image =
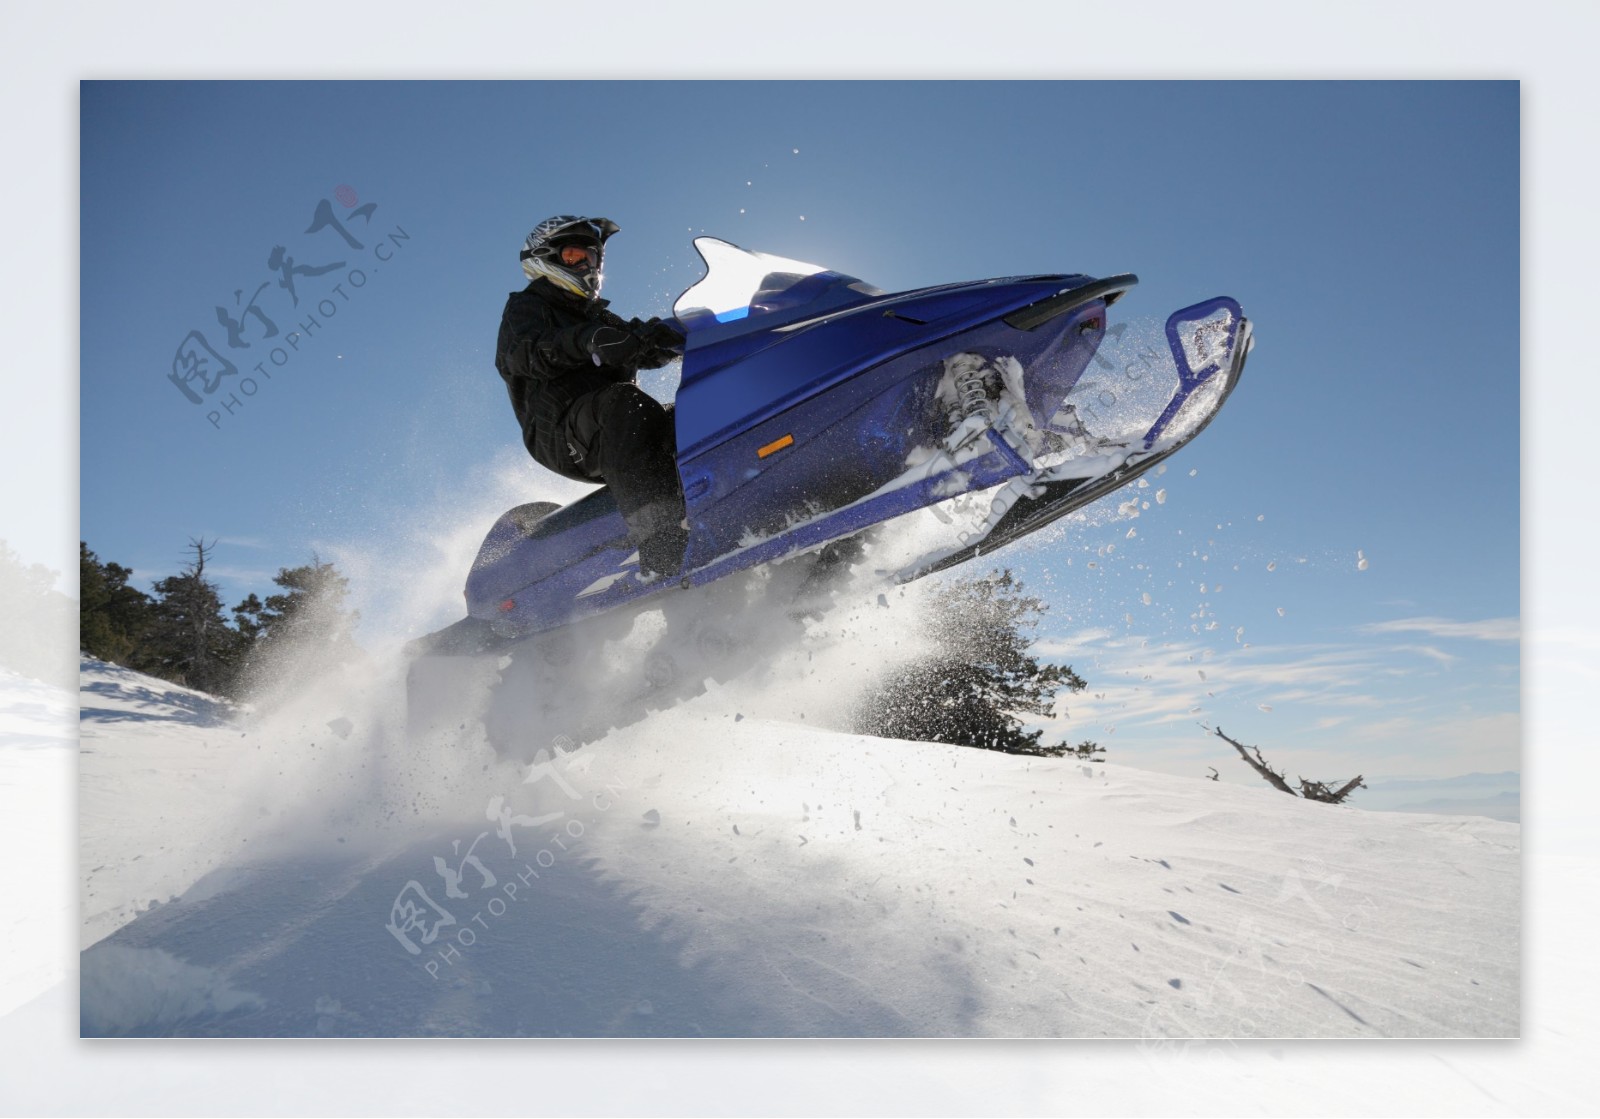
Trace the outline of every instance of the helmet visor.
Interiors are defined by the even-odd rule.
[[[556,254],[561,263],[568,267],[576,267],[587,264],[588,268],[592,269],[598,265],[598,250],[593,246],[578,244],[567,244],[557,249]]]

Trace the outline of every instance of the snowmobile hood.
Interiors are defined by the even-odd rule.
[[[770,254],[753,252],[714,237],[700,237],[693,243],[708,268],[705,276],[680,295],[673,309],[687,336],[677,401],[679,458],[689,458],[831,386],[901,354],[1091,282],[1091,276],[1060,274],[1017,276],[936,286],[890,294],[846,273]],[[792,352],[779,357],[778,347]]]

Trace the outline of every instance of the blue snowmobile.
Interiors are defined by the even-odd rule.
[[[614,725],[672,701],[733,660],[750,635],[736,632],[754,594],[803,599],[861,558],[863,538],[876,527],[912,512],[978,494],[980,512],[953,540],[883,575],[891,583],[913,580],[993,552],[1132,482],[1181,448],[1210,422],[1235,387],[1252,344],[1251,325],[1233,298],[1215,297],[1170,314],[1163,330],[1173,366],[1151,416],[1108,416],[1105,389],[1084,383],[1108,333],[1107,312],[1137,281],[1136,276],[1030,275],[950,284],[891,294],[839,272],[701,237],[694,242],[707,273],[676,300],[674,314],[686,337],[675,407],[678,465],[691,530],[681,575],[673,580],[644,576],[613,497],[603,487],[564,507],[539,502],[511,509],[490,528],[466,581],[467,618],[413,644],[412,705],[432,665],[463,658],[494,663],[503,718],[490,717],[491,738],[516,738],[542,703],[548,727],[567,719],[581,736],[594,733],[584,716],[552,711],[539,693],[570,691],[548,676],[656,607],[687,626],[645,657],[635,703],[608,701],[602,722]],[[543,667],[518,674],[515,661]]]

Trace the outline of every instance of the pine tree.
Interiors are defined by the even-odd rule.
[[[233,608],[236,624],[247,645],[244,672],[252,685],[282,686],[362,655],[352,635],[360,614],[345,607],[350,581],[330,562],[324,562],[314,553],[309,564],[279,570],[273,581],[282,590],[262,600],[253,593]]]
[[[62,687],[71,687],[76,673],[76,661],[70,646],[72,601],[54,588],[57,573],[41,564],[23,564],[21,557],[0,539],[0,624],[0,667]]]
[[[252,622],[260,627],[261,636],[267,641],[304,640],[312,638],[326,645],[341,646],[351,642],[351,636],[359,614],[344,608],[349,592],[349,581],[334,565],[313,554],[309,564],[293,568],[281,568],[273,581],[282,591],[267,597],[264,603],[257,604],[253,593],[235,611],[251,606]]]
[[[266,628],[261,616],[266,608],[257,595],[253,592],[233,608],[236,629],[248,644],[253,644],[260,636]]]
[[[80,649],[91,656],[137,669],[146,666],[143,644],[153,622],[152,603],[149,595],[127,584],[133,571],[114,562],[103,562],[80,540],[80,588],[79,611]]]
[[[195,557],[179,575],[167,577],[153,584],[156,595],[147,647],[156,675],[217,695],[232,695],[243,643],[239,633],[227,625],[217,585],[203,575],[212,544],[191,537],[190,545]]]
[[[1041,746],[1042,730],[1024,733],[1018,714],[1050,715],[1059,690],[1081,691],[1087,684],[1068,666],[1041,664],[1031,652],[1033,630],[1046,607],[1040,599],[1026,595],[1009,570],[953,583],[937,591],[929,613],[933,620],[925,635],[931,652],[894,674],[859,702],[854,722],[857,733],[924,741],[942,741],[1023,754],[1058,755],[1067,748]]]

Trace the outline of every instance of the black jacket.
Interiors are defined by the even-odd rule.
[[[534,459],[551,470],[577,480],[592,481],[575,460],[567,445],[564,419],[574,400],[613,384],[635,381],[636,369],[612,365],[595,365],[588,346],[598,328],[607,325],[627,329],[632,325],[609,310],[606,300],[592,300],[565,292],[542,278],[510,295],[502,315],[495,361],[520,425],[525,446]]]

